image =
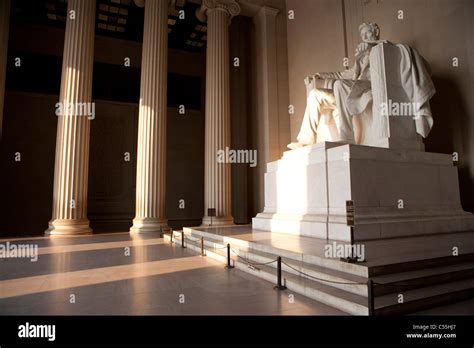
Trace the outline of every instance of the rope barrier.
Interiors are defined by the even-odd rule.
[[[334,281],[313,276],[298,269],[290,265],[286,262],[282,260],[282,263],[291,269],[292,269],[298,273],[314,280],[326,282],[335,284],[350,285],[367,285],[367,283],[357,282],[346,282]],[[238,258],[242,260],[247,264],[251,266],[263,266],[271,264],[277,262],[279,258],[266,262],[258,263],[250,261],[249,259],[243,257],[231,247],[231,250]],[[397,284],[399,285],[391,284],[385,284],[373,282],[373,285],[380,285],[393,287],[397,287],[404,286],[404,284]],[[193,238],[189,236],[185,236],[190,240],[195,242],[199,242],[202,240]],[[213,250],[221,250],[227,248],[227,246],[219,247],[213,246]],[[181,234],[176,235],[174,230],[173,235],[178,238],[181,238]]]
[[[268,262],[262,263],[256,263],[252,262],[245,258],[239,255],[235,250],[231,248],[231,251],[239,258],[245,261],[248,265],[257,266],[261,266],[271,264],[278,261],[278,258],[274,260]]]
[[[393,287],[399,287],[409,284],[387,284],[377,283],[370,279],[366,283],[358,282],[346,282],[334,281],[313,276],[298,269],[285,262],[279,255],[276,259],[262,263],[255,263],[243,257],[237,252],[231,248],[229,242],[227,245],[218,248],[213,244],[213,250],[219,250],[227,248],[227,264],[225,268],[229,270],[235,267],[231,263],[230,252],[233,252],[237,257],[237,258],[242,260],[250,267],[263,266],[278,262],[277,267],[277,284],[273,289],[282,290],[286,290],[286,284],[282,284],[282,272],[281,265],[282,263],[299,274],[315,280],[334,284],[351,285],[366,285],[368,288],[368,314],[371,316],[375,315],[375,305],[374,286],[379,285]],[[192,241],[201,243],[201,253],[204,257],[204,240],[202,236],[201,239],[197,239],[187,236],[188,239]],[[171,243],[175,243],[173,240],[173,236],[178,237],[182,239],[182,247],[185,248],[184,243],[184,232],[182,232],[176,236],[174,230],[171,233]]]
[[[199,242],[202,240],[193,238],[191,236],[187,235],[186,234],[187,239],[188,239],[195,242]]]
[[[327,282],[336,284],[353,285],[367,285],[367,283],[361,283],[353,282],[349,283],[345,282],[332,281],[327,279],[323,279],[321,278],[315,277],[299,270],[286,263],[287,262],[283,261],[281,262],[286,265],[288,267],[309,278],[315,279],[315,280]]]
[[[227,248],[227,246],[219,247],[219,248],[214,245],[214,246],[211,247],[215,250],[219,250]],[[194,240],[196,242],[201,242],[201,240],[199,239],[191,239],[192,241]],[[189,236],[188,237],[189,239]]]

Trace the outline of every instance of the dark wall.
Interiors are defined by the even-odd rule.
[[[250,37],[251,18],[239,16],[232,20],[230,28],[230,63],[231,105],[231,148],[237,150],[251,150],[249,131],[250,119],[250,76],[251,72]],[[247,163],[236,163],[231,166],[232,186],[232,213],[235,223],[240,224],[250,223],[253,216],[249,210],[249,186],[251,178],[248,174],[251,169]],[[234,58],[239,58],[239,67],[234,66]]]
[[[0,236],[23,236],[43,233],[51,216],[56,134],[56,117],[54,113],[54,106],[57,101],[57,97],[53,96],[7,91],[5,96],[4,115],[4,126],[0,150],[0,195],[2,204],[0,222]],[[15,161],[17,153],[21,156],[20,161]]]
[[[0,194],[3,207],[0,222],[0,236],[16,236],[41,235],[47,227],[47,223],[51,217],[57,118],[54,113],[54,106],[59,96],[12,91],[7,91],[4,113],[4,130],[0,154]],[[134,216],[135,210],[136,149],[137,140],[138,104],[96,100],[96,118],[91,121],[88,200],[88,216],[95,232],[108,231],[127,231]],[[178,114],[177,108],[169,108],[167,127],[167,215],[170,225],[175,228],[200,224],[203,210],[204,154],[204,115],[198,110],[188,110],[185,115]],[[179,201],[185,199],[185,208],[180,210]],[[18,152],[21,156],[20,161],[14,161]],[[126,152],[130,153],[130,161],[126,161]]]
[[[138,122],[138,104],[110,101],[96,101],[96,118],[91,123],[89,171],[88,206],[88,216],[94,231],[126,231],[131,225],[135,210],[135,193],[136,161]]]
[[[167,128],[167,164],[166,171],[167,175],[166,194],[166,212],[169,226],[176,228],[181,228],[184,226],[197,226],[201,224],[204,210],[204,114],[198,110],[186,110],[185,114],[180,114],[176,108],[170,108],[168,111]],[[185,206],[180,206],[180,200],[183,200]]]

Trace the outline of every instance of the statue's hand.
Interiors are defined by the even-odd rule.
[[[356,48],[355,53],[355,55],[356,57],[360,55],[364,50],[364,46],[367,44],[364,42],[361,43],[360,42]]]
[[[306,86],[307,85],[311,84],[313,80],[324,79],[332,78],[331,77],[329,73],[315,73],[315,74],[307,76],[304,81],[305,81]]]
[[[355,53],[355,57],[359,56],[365,52],[371,49],[376,43],[377,42],[361,42],[357,47]]]
[[[316,79],[328,79],[332,78],[332,77],[331,73],[327,73],[321,72],[322,73],[317,73],[314,75]]]

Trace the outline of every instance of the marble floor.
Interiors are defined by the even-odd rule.
[[[272,289],[274,285],[238,270],[226,271],[222,264],[185,249],[171,247],[155,234],[131,238],[127,232],[86,236],[43,238],[29,238],[13,240],[1,239],[0,244],[38,245],[38,259],[34,263],[28,258],[0,258],[0,315],[288,315],[346,315],[339,310],[295,294],[292,299],[288,291],[279,292]]]
[[[326,305],[287,291],[273,291],[273,284],[236,269],[226,271],[222,264],[209,258],[200,256],[190,250],[172,247],[156,235],[151,234],[141,237],[132,237],[127,233],[113,233],[86,236],[18,239],[14,240],[0,239],[0,245],[12,244],[19,245],[37,245],[38,259],[34,263],[28,258],[0,258],[0,315],[345,315],[345,313]],[[472,313],[474,309],[474,299],[419,313],[427,315],[447,315]]]

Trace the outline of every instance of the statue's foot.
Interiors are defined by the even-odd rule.
[[[298,142],[293,142],[289,144],[288,143],[287,147],[292,150],[294,150],[305,146],[306,145]]]

